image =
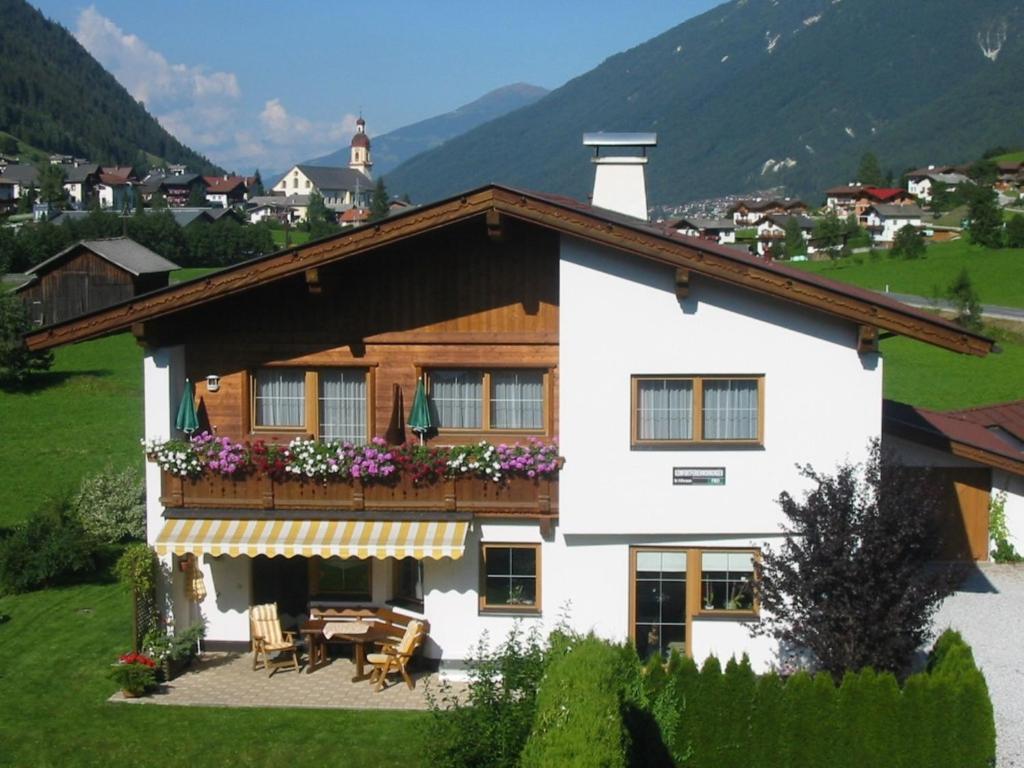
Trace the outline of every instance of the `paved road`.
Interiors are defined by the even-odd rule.
[[[922,308],[937,308],[951,311],[955,311],[956,307],[951,301],[944,299],[933,299],[914,295],[888,292],[884,294],[911,306]],[[995,305],[982,304],[982,315],[988,318],[1010,320],[1024,322],[1024,309],[1020,308]]]

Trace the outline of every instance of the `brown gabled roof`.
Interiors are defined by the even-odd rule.
[[[886,399],[883,403],[883,432],[963,458],[1024,476],[1024,452],[1020,449],[1024,443],[1024,400],[957,411],[943,412],[929,410]]]
[[[960,352],[985,356],[994,342],[931,314],[868,290],[756,258],[729,247],[680,235],[674,230],[558,196],[490,185],[439,202],[402,211],[376,223],[351,228],[339,234],[235,265],[209,276],[176,285],[65,322],[30,332],[25,338],[30,349],[44,349],[107,335],[262,285],[471,218],[488,218],[488,225],[504,216],[555,230],[701,276],[716,279],[870,327],[879,328]]]
[[[825,195],[833,197],[849,195],[850,196],[858,196],[865,186],[861,184],[850,184],[830,188],[825,190]]]

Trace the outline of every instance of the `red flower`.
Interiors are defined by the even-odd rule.
[[[118,660],[120,664],[140,664],[152,668],[156,667],[155,661],[144,655],[136,652],[132,652],[120,656]]]

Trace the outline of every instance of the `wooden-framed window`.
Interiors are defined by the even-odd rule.
[[[481,545],[481,584],[479,596],[479,607],[481,612],[526,613],[539,613],[541,609],[541,544],[509,543],[486,543]]]
[[[433,368],[426,373],[431,403],[439,430],[520,432],[529,433],[544,433],[547,424],[549,374],[546,369],[496,368],[485,369],[463,368]]]
[[[424,608],[423,571],[423,564],[422,560],[410,557],[395,560],[393,571],[392,603],[422,612]]]
[[[753,589],[759,552],[752,548],[729,548],[632,547],[630,551],[630,636],[642,658],[657,654],[665,657],[673,651],[691,653],[694,619],[722,619],[757,620],[759,610]]]
[[[323,440],[363,444],[369,440],[372,414],[370,371],[365,368],[328,368],[309,370],[286,367],[269,367],[255,370],[250,379],[251,399],[250,423],[254,432],[310,434]]]
[[[763,443],[764,375],[673,375],[669,376],[635,375],[631,379],[632,445],[637,446],[679,445],[711,443],[726,445],[759,445]]]
[[[329,558],[314,557],[309,559],[309,579],[311,596],[347,601],[360,602],[369,602],[372,594],[372,559],[348,558],[333,557]]]

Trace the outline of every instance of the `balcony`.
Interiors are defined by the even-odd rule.
[[[408,476],[399,477],[395,482],[375,482],[365,484],[358,480],[320,481],[292,478],[276,480],[259,472],[234,479],[208,473],[198,478],[184,478],[163,470],[161,504],[170,509],[236,510],[337,513],[341,516],[348,512],[462,512],[480,516],[539,518],[555,518],[558,514],[558,485],[557,480],[513,478],[499,484],[476,478],[445,479],[438,482],[416,486]]]

